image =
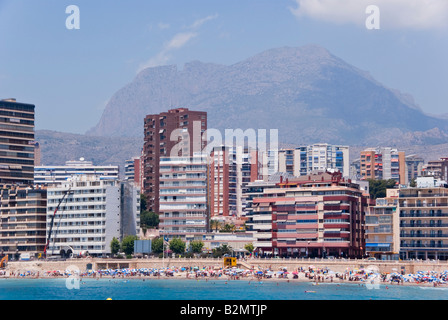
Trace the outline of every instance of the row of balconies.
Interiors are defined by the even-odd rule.
[[[404,233],[400,233],[400,238],[448,238],[448,233],[427,234],[420,234]]]

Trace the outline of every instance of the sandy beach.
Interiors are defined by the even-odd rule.
[[[74,277],[82,279],[131,279],[149,280],[172,279],[192,279],[200,281],[218,280],[231,281],[247,281],[251,282],[262,281],[293,282],[311,282],[317,285],[327,283],[354,283],[368,285],[403,285],[436,286],[448,287],[448,271],[420,271],[415,273],[379,272],[375,269],[355,268],[342,272],[335,271],[330,267],[302,267],[290,268],[286,267],[262,268],[258,267],[250,268],[239,267],[227,268],[217,265],[213,266],[209,265],[173,265],[165,267],[158,266],[138,268],[104,268],[85,270],[81,270],[78,266],[67,263],[64,268],[50,268],[44,263],[30,263],[26,265],[17,265],[11,264],[5,269],[0,271],[0,279],[49,279]]]

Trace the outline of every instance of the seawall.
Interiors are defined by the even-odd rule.
[[[64,261],[46,261],[42,260],[26,261],[10,261],[5,269],[10,272],[25,271],[38,271],[43,272],[57,270],[64,271],[72,268],[76,268],[82,272],[88,270],[127,268],[133,269],[148,268],[181,267],[218,268],[223,267],[223,259],[170,258],[134,259],[109,259],[82,258],[78,259],[68,259]],[[288,271],[293,271],[301,267],[305,269],[312,267],[315,269],[322,269],[327,268],[335,272],[341,272],[352,271],[356,269],[369,268],[375,267],[378,272],[394,273],[393,272],[415,273],[419,271],[429,271],[442,272],[448,269],[448,262],[444,261],[383,261],[359,260],[333,260],[311,259],[249,259],[242,261],[238,261],[238,267],[245,269],[253,268],[263,270],[267,269],[276,270],[286,267]]]

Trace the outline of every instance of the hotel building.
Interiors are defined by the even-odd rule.
[[[271,216],[272,245],[271,254],[282,256],[309,257],[323,257],[327,256],[344,257],[362,257],[365,253],[365,236],[364,227],[368,196],[364,194],[357,184],[343,178],[340,172],[321,172],[319,173],[295,178],[277,183],[275,188],[264,188],[262,197],[253,198],[253,215],[258,215],[266,217]],[[257,247],[257,250],[269,251],[268,247]],[[266,218],[265,225],[269,225]]]
[[[222,146],[213,148],[211,152],[209,166],[210,214],[212,218],[225,220],[226,217],[242,217],[245,206],[245,198],[243,194],[244,187],[250,182],[257,180],[259,177],[259,170],[258,153],[256,150],[252,151],[245,150],[241,147],[233,147]]]
[[[16,254],[28,253],[32,256],[36,256],[40,253],[43,253],[46,241],[46,224],[47,202],[47,190],[43,187],[39,187],[11,185],[1,185],[0,190],[0,252],[12,256]]]
[[[273,252],[272,245],[272,212],[269,210],[262,210],[258,205],[254,206],[253,200],[263,196],[265,189],[276,188],[278,183],[284,180],[295,178],[291,175],[286,173],[275,173],[277,174],[270,175],[267,181],[259,180],[248,183],[244,188],[244,193],[246,206],[244,211],[244,215],[247,220],[246,222],[247,232],[253,235],[254,240],[253,244],[259,255],[270,254]],[[258,207],[256,211],[254,211],[254,207]]]
[[[60,207],[55,216],[49,246],[47,250],[47,255],[58,255],[65,256],[76,255],[86,251],[92,256],[103,257],[111,253],[110,244],[114,237],[120,241],[127,235],[137,235],[139,231],[140,207],[140,192],[131,183],[121,182],[117,180],[104,180],[97,176],[91,175],[78,175],[68,180],[48,187],[47,214],[47,238],[51,227],[51,221],[55,210],[61,201]],[[64,194],[67,194],[63,201]]]
[[[399,189],[387,189],[387,196],[384,198],[380,198],[376,199],[374,204],[370,207],[366,217],[366,253],[370,256],[382,260],[398,260],[400,249],[400,220],[398,208],[398,199]]]
[[[19,103],[14,99],[7,99],[5,100],[0,100],[0,183],[5,184],[22,184],[27,185],[33,183],[34,159],[34,141],[35,137],[34,132],[35,106],[30,104]]]
[[[185,241],[202,240],[202,235],[207,232],[208,225],[207,192],[207,157],[200,155],[189,157],[162,157],[160,160],[160,183],[159,232],[170,239],[177,237]]]
[[[441,159],[437,160],[428,161],[427,165],[424,166],[423,171],[423,175],[426,176],[432,176],[437,179],[444,180],[442,181],[448,182],[448,158],[439,158]]]
[[[435,259],[448,260],[448,188],[444,187],[428,187],[420,188],[416,188],[401,188],[399,192],[399,201],[398,205],[400,216],[400,255],[401,259]]]
[[[279,150],[278,159],[278,172],[286,172],[296,176],[302,176],[310,174],[315,171],[325,171],[331,169],[335,169],[341,172],[345,178],[349,176],[350,167],[349,156],[349,146],[340,146],[325,144],[313,144],[315,145],[302,146],[292,149],[285,149]]]
[[[191,156],[195,153],[204,149],[206,142],[203,138],[203,134],[207,128],[207,113],[199,111],[192,111],[186,108],[179,108],[170,110],[159,114],[147,115],[144,120],[143,176],[143,192],[147,198],[148,210],[157,213],[159,212],[159,162],[162,157]]]
[[[66,161],[65,165],[57,166],[38,166],[34,167],[34,183],[37,184],[46,184],[44,185],[66,182],[70,177],[81,175],[95,175],[100,177],[103,179],[117,180],[119,177],[119,167],[110,165],[95,165],[90,161],[86,161],[83,157],[78,160]]]
[[[391,148],[372,148],[361,151],[360,160],[360,175],[362,179],[386,180],[393,179],[397,181],[401,185],[406,185],[407,183],[405,153]]]

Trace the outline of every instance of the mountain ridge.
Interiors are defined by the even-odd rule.
[[[386,87],[372,77],[369,72],[358,69],[318,45],[309,45],[301,47],[283,47],[270,49],[228,66],[219,64],[194,61],[185,64],[181,71],[174,64],[144,69],[131,81],[112,96],[96,126],[87,131],[86,135],[121,137],[143,137],[143,121],[146,114],[156,114],[173,108],[184,107],[207,112],[209,128],[223,129],[279,129],[279,140],[285,143],[303,144],[319,141],[342,144],[373,144],[392,143],[398,140],[406,144],[417,143],[447,143],[448,120],[425,114],[410,95]]]

